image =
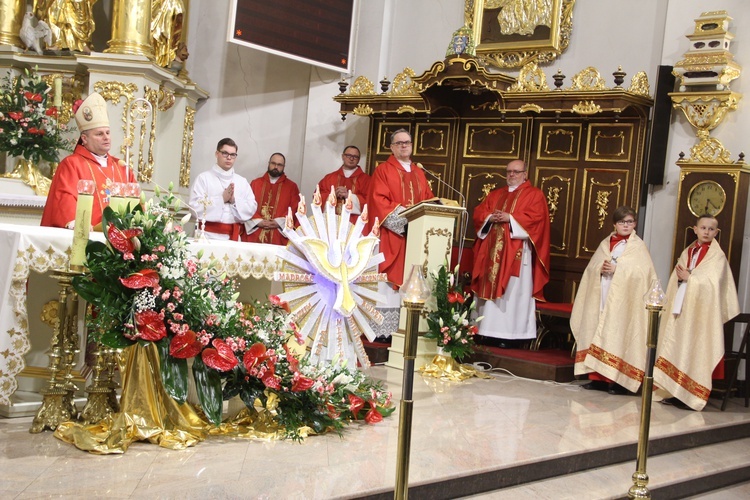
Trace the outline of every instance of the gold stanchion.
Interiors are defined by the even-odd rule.
[[[408,279],[402,287],[400,292],[402,296],[404,305],[408,311],[406,325],[403,359],[404,365],[403,372],[402,395],[400,407],[397,458],[396,481],[394,493],[394,498],[400,500],[408,499],[408,479],[413,403],[413,386],[414,368],[417,346],[417,340],[420,314],[424,306],[425,301],[429,294],[429,290],[422,275],[421,265],[415,264]]]
[[[72,278],[79,273],[62,270],[52,272],[52,277],[56,279],[60,288],[58,310],[58,324],[52,337],[49,358],[49,365],[50,377],[46,387],[40,391],[44,400],[33,420],[30,430],[31,433],[38,433],[46,429],[55,430],[59,424],[77,417],[77,411],[73,400],[77,387],[73,382],[72,369],[77,348],[77,295],[72,289]]]
[[[651,288],[644,297],[649,315],[649,331],[647,339],[647,354],[644,378],[642,385],[642,404],[637,455],[636,470],[632,476],[633,483],[628,492],[628,499],[651,499],[651,493],[647,486],[649,480],[646,470],[650,424],[653,384],[653,371],[654,367],[660,315],[663,308],[664,296],[659,280],[655,280],[652,284]]]
[[[98,422],[102,420],[108,415],[112,413],[116,413],[119,409],[114,391],[113,381],[110,378],[107,350],[102,344],[97,342],[94,353],[95,362],[94,363],[91,383],[86,390],[88,394],[87,401],[81,413],[81,419],[84,424],[90,424]]]

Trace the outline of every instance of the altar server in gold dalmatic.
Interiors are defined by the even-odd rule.
[[[667,302],[661,318],[654,374],[654,384],[674,396],[663,401],[683,409],[702,410],[706,404],[712,388],[712,373],[725,353],[723,325],[741,312],[734,280],[725,254],[715,239],[718,232],[718,221],[712,215],[704,215],[698,219],[693,229],[698,239],[683,251],[670,278],[667,290]]]
[[[590,381],[584,388],[607,390],[611,393],[625,392],[622,388],[635,393],[643,381],[646,358],[646,339],[648,331],[648,314],[642,298],[657,277],[648,249],[635,232],[636,224],[636,213],[632,208],[623,206],[613,211],[614,232],[602,241],[585,269],[575,300],[570,321],[571,328],[576,340],[575,375],[589,374]]]

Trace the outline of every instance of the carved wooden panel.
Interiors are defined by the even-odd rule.
[[[562,257],[570,257],[571,241],[571,236],[574,232],[573,217],[576,204],[576,190],[578,171],[575,167],[539,167],[535,169],[533,184],[541,189],[546,198],[550,217],[550,244],[551,254]]]
[[[434,175],[434,176],[450,185],[450,175],[447,163],[425,162],[420,162],[424,168]],[[455,199],[457,196],[453,193],[443,184],[439,182],[428,174],[426,174],[427,181],[436,197]]]
[[[633,140],[633,123],[592,123],[589,127],[587,139],[586,157],[586,161],[616,162],[630,162],[631,158],[631,151]]]
[[[514,123],[488,122],[486,123],[466,123],[464,131],[464,157],[471,158],[492,158],[517,159],[522,155],[524,146],[523,142],[524,132],[522,123]]]
[[[539,127],[537,151],[537,159],[543,160],[570,161],[578,161],[579,155],[582,127],[581,123],[575,124],[540,123]]]
[[[422,155],[444,157],[448,156],[449,151],[450,133],[450,124],[432,123],[417,123],[414,141],[415,141],[413,154],[416,156],[424,156]]]
[[[504,170],[497,166],[484,164],[473,164],[463,163],[461,178],[463,182],[460,190],[467,196],[467,209],[469,214],[473,214],[474,209],[486,198],[490,191],[507,185]],[[470,220],[466,235],[466,241],[473,242],[476,238],[476,233]]]
[[[585,169],[583,188],[583,205],[581,213],[579,241],[576,257],[585,257],[590,258],[600,243],[613,229],[611,217],[614,210],[619,206],[627,204],[628,184],[630,175],[630,171],[626,169]]]

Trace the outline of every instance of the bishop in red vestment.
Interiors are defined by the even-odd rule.
[[[341,207],[346,200],[349,191],[351,191],[353,204],[350,217],[350,223],[355,223],[367,201],[367,196],[371,180],[370,176],[359,167],[360,151],[356,146],[347,146],[342,155],[343,164],[340,168],[328,174],[320,181],[318,185],[323,196],[328,194],[333,185],[337,200],[336,213],[341,214]]]
[[[403,284],[406,246],[405,230],[406,219],[399,214],[404,210],[417,203],[435,197],[420,166],[411,161],[412,143],[410,134],[402,129],[392,134],[390,147],[393,154],[383,163],[378,166],[372,176],[368,197],[369,225],[371,227],[376,216],[381,224],[380,249],[386,260],[380,264],[380,272],[387,274],[389,282],[399,287]]]
[[[79,180],[94,180],[96,184],[92,213],[91,226],[101,223],[103,209],[108,205],[113,185],[117,183],[136,182],[132,171],[127,171],[123,161],[108,154],[111,147],[110,130],[105,100],[97,93],[92,93],[83,102],[75,113],[76,122],[80,132],[79,142],[73,153],[61,161],[54,175],[41,220],[41,226],[62,227],[70,227],[74,225],[78,194],[77,185]]]
[[[290,207],[295,211],[300,198],[298,186],[283,173],[285,166],[285,157],[280,153],[274,153],[269,160],[268,171],[262,176],[253,180],[250,185],[258,205],[257,211],[251,220],[245,223],[247,234],[242,241],[282,245],[286,245],[288,240],[281,232],[284,225],[286,216]]]

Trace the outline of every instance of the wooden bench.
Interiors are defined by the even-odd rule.
[[[572,334],[568,324],[572,311],[573,303],[536,302],[537,336],[532,342],[530,348],[532,350],[539,350],[543,339],[550,333],[562,333],[566,335],[566,341],[570,343]],[[565,320],[563,328],[552,328],[555,326],[549,318],[560,318]]]

